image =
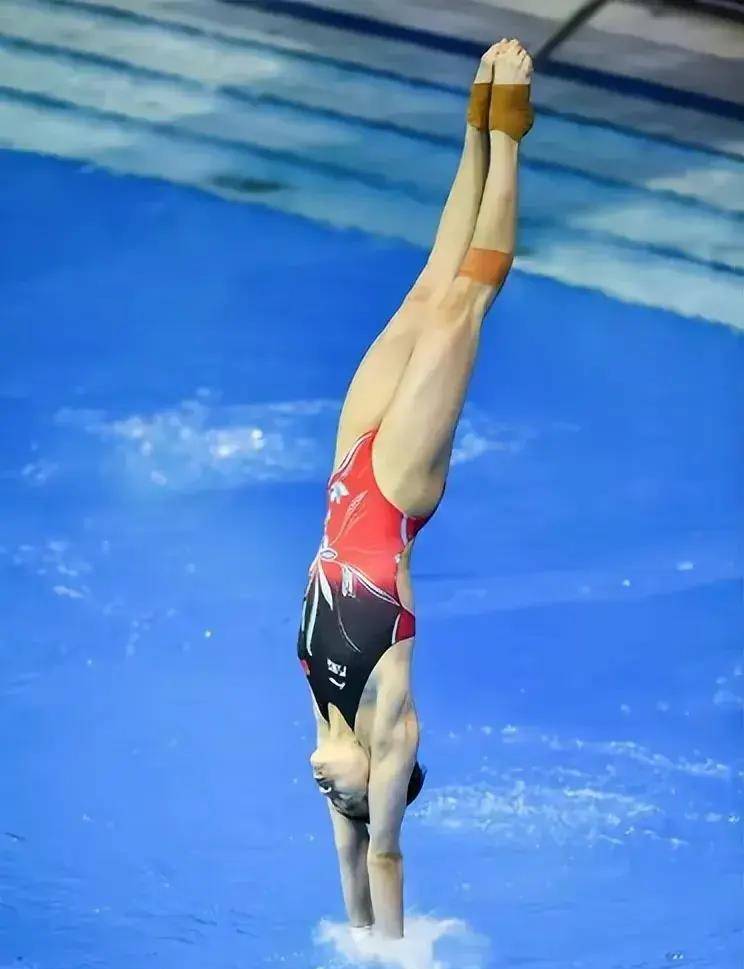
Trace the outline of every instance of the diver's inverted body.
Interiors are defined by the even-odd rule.
[[[317,726],[317,747],[310,759],[317,784],[328,799],[347,910],[352,925],[371,926],[390,938],[403,935],[402,860],[399,835],[405,808],[418,793],[424,780],[416,758],[420,733],[409,682],[415,626],[408,562],[415,535],[432,515],[444,491],[455,431],[474,362],[482,320],[508,273],[514,253],[518,143],[532,123],[529,101],[530,58],[517,41],[503,41],[491,48],[482,59],[473,85],[462,157],[427,264],[402,305],[366,353],[350,385],[339,422],[334,468],[327,486],[327,511],[320,548],[310,567],[298,640],[298,655],[311,689]]]

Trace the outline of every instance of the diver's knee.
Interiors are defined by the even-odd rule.
[[[398,845],[377,844],[371,839],[367,854],[367,861],[369,865],[373,865],[381,867],[390,867],[398,865],[402,862],[402,854]]]
[[[482,313],[483,308],[487,303],[492,290],[478,281],[466,276],[457,276],[442,294],[436,305],[435,312],[438,321],[447,328],[455,327],[461,324],[466,325],[479,320]]]

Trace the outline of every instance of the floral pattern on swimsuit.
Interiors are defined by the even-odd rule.
[[[328,702],[337,706],[352,729],[364,687],[379,659],[392,645],[415,635],[415,618],[402,604],[397,591],[398,568],[403,549],[432,516],[412,517],[397,509],[379,490],[372,467],[372,446],[377,430],[371,430],[359,437],[328,481],[328,502],[322,539],[317,553],[310,566],[298,639],[298,656],[322,715],[328,720]]]

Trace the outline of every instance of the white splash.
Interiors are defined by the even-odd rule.
[[[455,785],[431,791],[424,805],[412,813],[425,824],[452,831],[479,831],[502,843],[529,848],[539,847],[546,843],[559,844],[592,844],[606,839],[620,844],[637,831],[648,831],[663,823],[664,813],[659,806],[628,793],[606,788],[606,779],[589,775],[582,776],[577,784],[568,784],[558,776],[560,771],[536,772],[536,778],[525,781],[514,771],[507,771],[493,781],[467,785]]]
[[[324,399],[285,401],[264,404],[222,405],[208,393],[159,411],[114,417],[100,411],[63,409],[55,416],[57,427],[74,429],[99,440],[108,449],[109,467],[118,475],[125,475],[134,485],[179,491],[237,487],[254,482],[299,481],[321,479],[329,470],[332,436],[339,409],[338,401]]]
[[[463,920],[451,918],[438,919],[431,916],[410,915],[406,919],[404,940],[386,940],[367,930],[354,929],[346,924],[322,920],[315,933],[315,943],[331,946],[335,951],[335,966],[371,966],[389,969],[486,969],[490,946],[487,938],[475,932]]]
[[[723,688],[716,691],[713,697],[713,703],[718,707],[727,708],[737,710],[744,710],[744,697],[726,688]]]
[[[68,462],[77,453],[95,472],[103,468],[139,488],[179,491],[234,488],[261,482],[324,481],[330,471],[336,427],[342,403],[337,399],[318,398],[247,404],[222,405],[217,394],[202,389],[195,397],[153,412],[112,415],[104,411],[64,408],[55,415],[55,424],[65,436],[83,434],[88,440],[83,451],[72,441],[64,440],[59,449]],[[525,427],[494,422],[484,411],[467,405],[455,438],[453,464],[463,464],[495,451],[507,456],[520,452],[537,432]],[[43,484],[47,478],[26,467],[21,474],[35,484]],[[89,453],[92,438],[105,453]]]
[[[715,684],[717,688],[713,696],[713,703],[720,708],[727,708],[733,710],[744,710],[744,695],[742,695],[742,684],[738,682],[744,673],[744,667],[738,661],[732,668],[716,678]]]
[[[72,599],[84,599],[84,594],[78,590],[64,585],[55,585],[52,590],[55,595]]]
[[[555,734],[541,733],[528,727],[515,727],[511,725],[501,730],[504,743],[538,743],[553,751],[564,752],[582,751],[586,754],[591,753],[629,760],[663,773],[676,773],[694,777],[705,777],[726,781],[731,775],[731,766],[710,758],[691,760],[684,756],[673,758],[630,740],[620,740],[598,741],[561,737]]]
[[[459,424],[452,451],[451,464],[456,465],[474,460],[489,452],[499,452],[506,455],[519,453],[538,434],[535,430],[526,426],[515,425],[494,421],[483,411],[469,404],[465,409]]]
[[[85,580],[93,572],[92,565],[65,541],[57,539],[51,539],[37,545],[25,543],[17,545],[14,549],[0,548],[0,555],[9,555],[11,564],[27,574],[42,578],[54,595],[62,598],[78,600],[90,597],[91,591]],[[71,583],[65,580],[76,580]]]
[[[52,462],[43,460],[27,463],[21,470],[20,474],[27,482],[33,485],[43,485],[57,472],[58,466]]]

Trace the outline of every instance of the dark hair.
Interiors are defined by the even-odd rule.
[[[341,800],[331,785],[331,790],[328,796],[337,811],[351,820],[357,820],[369,824],[370,820],[368,799],[366,793],[357,798]],[[416,760],[409,781],[406,802],[408,807],[417,797],[422,789],[427,771]]]

